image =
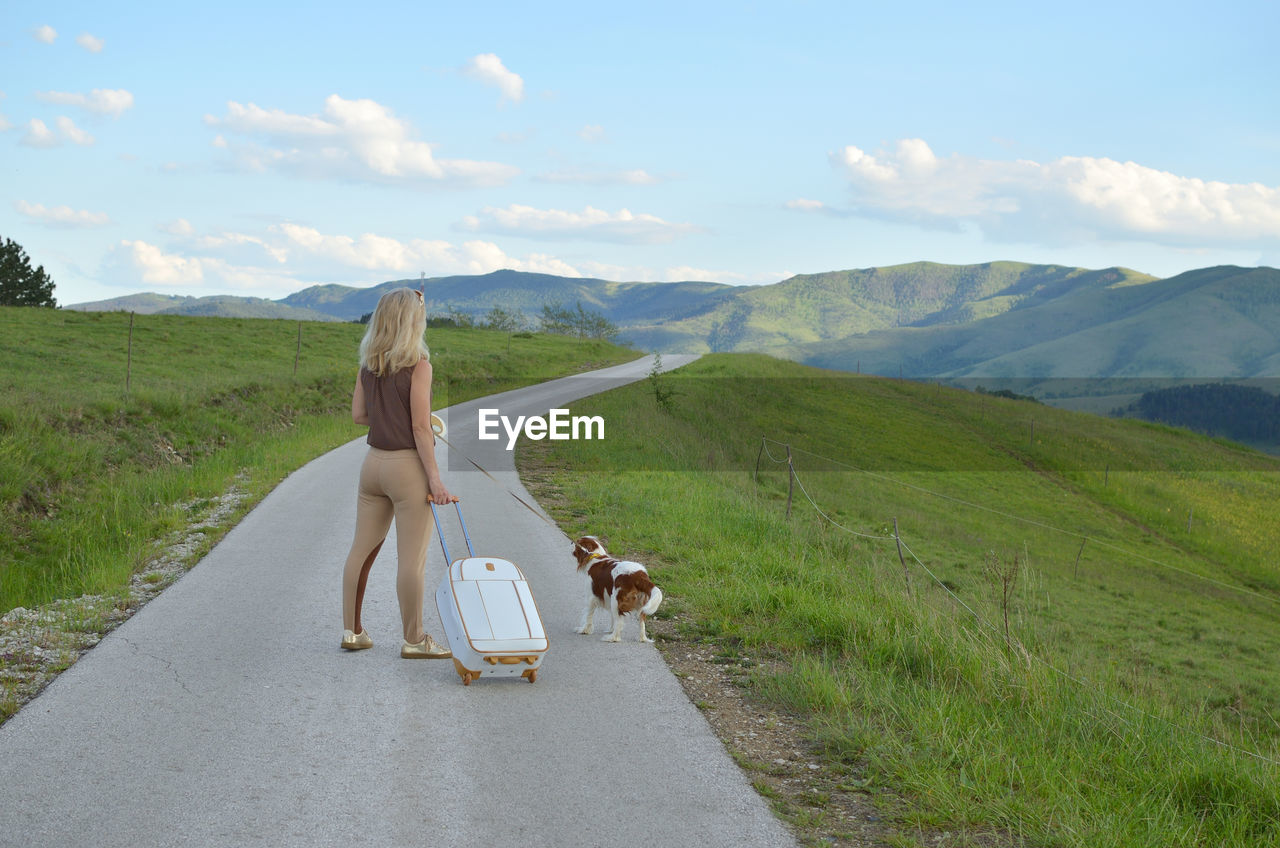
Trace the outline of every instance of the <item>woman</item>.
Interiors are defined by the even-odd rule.
[[[398,577],[396,586],[403,626],[402,658],[449,658],[452,652],[440,645],[422,628],[426,555],[430,534],[429,501],[442,505],[452,501],[441,479],[435,456],[431,416],[432,367],[424,340],[426,317],[421,293],[404,287],[384,294],[377,304],[360,347],[360,368],[352,399],[351,412],[354,423],[369,426],[369,450],[360,472],[355,539],[345,564],[343,579],[343,650],[360,650],[372,647],[372,638],[362,629],[361,609],[369,572],[394,517],[397,530]]]

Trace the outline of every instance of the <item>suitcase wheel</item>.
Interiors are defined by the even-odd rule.
[[[537,673],[537,669],[528,669],[523,672],[522,676],[528,679],[531,684],[536,681]]]
[[[462,680],[464,686],[469,686],[472,680],[479,678],[480,674],[478,671],[474,672],[465,668],[455,657],[453,661],[455,669]]]

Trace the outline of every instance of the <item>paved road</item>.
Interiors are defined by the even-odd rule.
[[[373,570],[363,619],[376,647],[356,654],[340,651],[340,570],[354,522],[354,485],[365,448],[361,439],[329,453],[291,475],[190,572],[101,642],[0,730],[0,846],[154,846],[187,845],[351,846],[775,846],[796,844],[749,786],[651,645],[606,643],[573,633],[582,600],[566,539],[477,471],[450,470],[446,482],[462,498],[476,550],[514,560],[526,571],[552,639],[537,682],[488,680],[463,688],[449,661],[401,660],[391,539]],[[600,371],[485,400],[508,415],[536,413],[603,388]],[[506,455],[475,444],[474,403],[448,410],[455,455],[441,454],[447,469],[461,469],[457,452],[471,452],[507,486],[529,501]],[[432,595],[445,567],[437,544],[428,560],[427,622],[440,635]],[[602,375],[620,383],[644,376],[651,364],[645,359]]]

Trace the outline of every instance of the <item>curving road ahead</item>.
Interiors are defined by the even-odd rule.
[[[652,360],[646,360],[511,392],[448,409],[451,449],[440,445],[447,485],[461,497],[476,551],[514,560],[527,574],[552,641],[536,683],[485,679],[464,688],[449,661],[401,660],[394,582],[394,540],[389,540],[372,572],[363,619],[376,647],[356,654],[340,651],[340,572],[354,524],[355,480],[365,449],[362,439],[338,448],[292,474],[192,570],[111,634],[0,729],[0,846],[97,846],[477,846],[791,846],[796,844],[748,784],[650,644],[608,644],[573,633],[583,598],[565,536],[501,490],[506,486],[532,504],[500,442],[476,442],[475,409],[496,406],[505,415],[533,414],[647,375]],[[427,565],[427,628],[440,635],[432,594],[445,569],[435,540]],[[454,558],[465,548],[455,528],[445,527]],[[474,457],[498,482],[472,469],[458,454]],[[669,356],[669,368],[690,358]]]

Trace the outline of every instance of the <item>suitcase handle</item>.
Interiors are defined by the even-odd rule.
[[[444,554],[446,566],[452,563],[445,541],[443,532],[435,503],[428,501],[432,512],[442,550]],[[460,509],[458,498],[454,497],[452,501],[457,513],[458,519],[463,532],[469,554],[474,557],[474,552],[467,528]]]

